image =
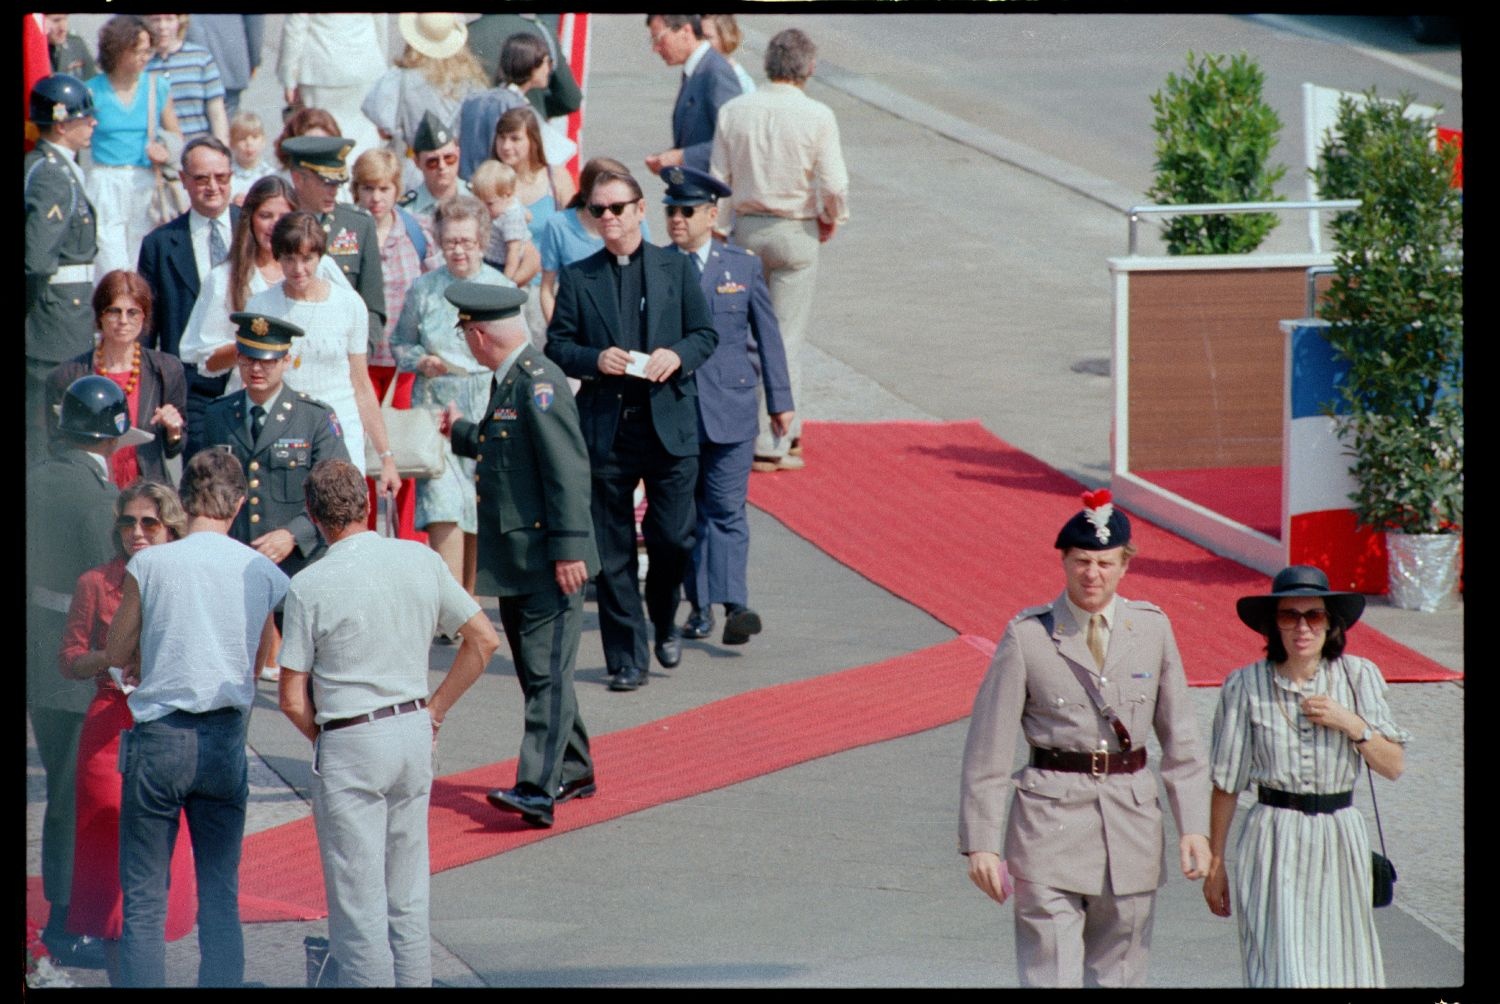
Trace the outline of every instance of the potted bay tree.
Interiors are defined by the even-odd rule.
[[[1330,323],[1327,338],[1348,366],[1335,422],[1346,444],[1357,489],[1351,497],[1361,523],[1386,533],[1391,603],[1401,608],[1433,610],[1446,603],[1456,586],[1463,511],[1463,381],[1462,194],[1452,186],[1454,150],[1436,145],[1431,120],[1410,114],[1411,96],[1381,101],[1372,89],[1360,98],[1345,98],[1314,173],[1323,198],[1361,198],[1361,208],[1336,215],[1330,224],[1335,242],[1335,273],[1319,314]]]

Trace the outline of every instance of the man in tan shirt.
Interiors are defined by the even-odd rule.
[[[798,29],[786,29],[772,38],[765,55],[767,86],[729,101],[720,111],[711,154],[711,171],[732,187],[733,242],[760,256],[787,353],[792,398],[802,404],[800,348],[807,337],[820,244],[827,241],[847,218],[848,176],[840,146],[837,124],[830,108],[804,94],[804,86],[815,70],[816,50],[810,39]],[[761,391],[754,467],[756,471],[801,469],[801,412],[785,438],[773,434]]]
[[[1067,589],[1052,603],[1023,610],[1007,627],[976,698],[963,761],[959,842],[972,882],[999,904],[1014,898],[1018,973],[1023,986],[1142,986],[1146,979],[1156,890],[1166,882],[1164,828],[1155,775],[1146,768],[1147,733],[1154,732],[1162,749],[1159,770],[1179,833],[1180,869],[1188,879],[1202,879],[1208,865],[1208,766],[1180,657],[1167,616],[1154,604],[1117,597],[1116,590],[1133,553],[1129,521],[1102,492],[1085,493],[1085,508],[1065,524],[1054,544],[1062,556]],[[1018,730],[1030,746],[1026,767],[1012,772]]]

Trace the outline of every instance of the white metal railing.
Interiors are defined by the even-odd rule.
[[[1269,212],[1293,210],[1310,212],[1348,210],[1357,208],[1362,202],[1358,199],[1339,200],[1287,201],[1169,205],[1144,205],[1132,206],[1127,212],[1129,224],[1128,239],[1128,253],[1133,256],[1137,254],[1138,238],[1138,224],[1142,215],[1207,215]],[[1316,245],[1311,250],[1318,251]]]

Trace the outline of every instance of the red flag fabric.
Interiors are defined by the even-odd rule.
[[[29,121],[30,107],[30,94],[35,83],[52,72],[49,51],[46,38],[44,15],[37,13],[23,15],[23,121],[25,125],[24,149],[29,151],[33,147],[38,136],[37,128]]]

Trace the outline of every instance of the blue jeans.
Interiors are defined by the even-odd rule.
[[[238,906],[238,873],[248,794],[248,778],[245,751],[248,710],[228,708],[201,714],[177,711],[159,719],[137,725],[126,735],[120,828],[120,862],[123,897],[122,972],[125,987],[165,986],[165,928],[168,876],[181,811],[185,810],[194,854],[199,899],[198,918],[200,957],[199,986],[240,986],[243,981],[244,953]]]

